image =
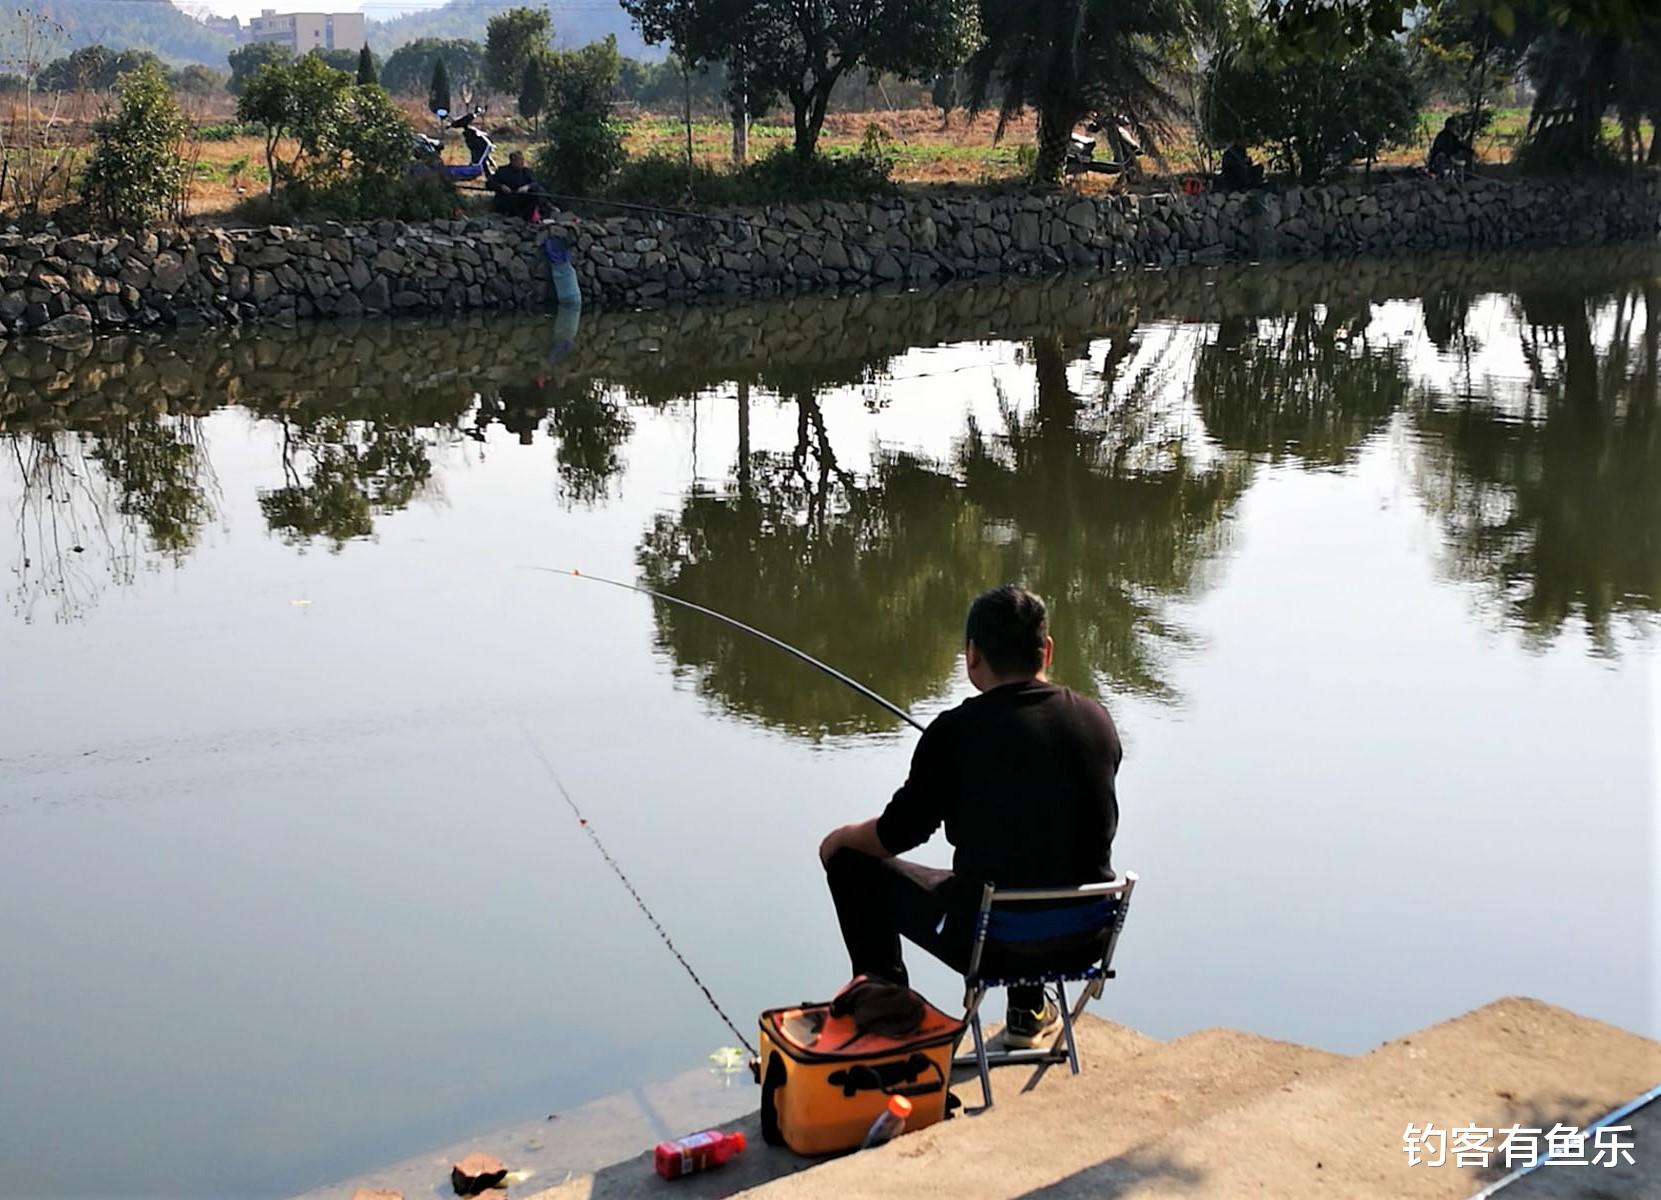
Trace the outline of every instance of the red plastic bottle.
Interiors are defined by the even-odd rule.
[[[708,1131],[657,1144],[654,1151],[655,1169],[664,1179],[672,1179],[695,1173],[724,1163],[745,1149],[746,1139],[742,1132],[723,1133],[719,1131]]]

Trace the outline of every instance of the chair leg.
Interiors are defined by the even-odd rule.
[[[1065,1040],[1067,1058],[1073,1075],[1080,1074],[1080,1066],[1074,1037],[1072,1012],[1069,1006],[1064,981],[1057,980],[1056,985],[1063,1028],[1062,1033]]]
[[[990,1108],[993,1103],[990,1069],[981,1023],[980,1015],[977,1008],[971,1019],[971,1030],[973,1038],[978,1071],[983,1090],[983,1107]]]

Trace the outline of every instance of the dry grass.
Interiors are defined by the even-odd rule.
[[[912,184],[992,184],[1020,178],[1030,157],[1036,129],[1029,115],[1013,121],[997,140],[995,115],[955,113],[945,120],[937,109],[918,109],[833,113],[827,117],[820,148],[829,155],[851,155],[875,137],[893,161],[896,181]],[[196,217],[209,220],[229,212],[244,196],[261,194],[267,186],[262,139],[227,128],[234,122],[234,101],[226,96],[188,105],[197,125],[215,135],[201,141],[191,208]],[[63,97],[49,114],[35,113],[35,138],[78,148],[83,162],[99,107],[97,97]],[[685,131],[678,117],[640,113],[626,120],[625,144],[630,156],[657,154],[678,158],[684,153]],[[1147,163],[1153,177],[1145,186],[1171,186],[1183,176],[1204,171],[1210,165],[1192,132],[1182,129],[1161,163]],[[1509,161],[1527,121],[1523,109],[1500,110],[1490,132],[1478,145],[1482,160],[1491,163]],[[723,119],[696,119],[692,128],[694,157],[717,168],[729,163],[731,131]],[[1419,164],[1444,113],[1429,109],[1422,115],[1417,142],[1385,154],[1380,166]],[[501,161],[513,149],[534,150],[537,138],[531,130],[492,113],[483,122],[496,138]],[[43,152],[21,144],[22,115],[15,100],[0,110],[5,153],[16,166]],[[749,138],[752,156],[791,143],[792,135],[788,113],[755,123]],[[1089,175],[1074,181],[1087,191],[1123,186],[1113,176]],[[415,100],[402,105],[418,129],[431,132],[435,124]],[[46,207],[66,197],[68,178],[59,178]],[[15,211],[10,188],[0,212]],[[459,153],[460,137],[451,134],[452,156]]]

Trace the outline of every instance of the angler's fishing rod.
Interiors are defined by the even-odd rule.
[[[720,226],[725,230],[738,219],[731,217],[722,217],[664,206],[555,193],[536,188],[521,192],[498,193],[498,189],[485,185],[457,183],[453,185],[455,190],[491,194],[522,195],[527,197],[565,203],[597,205],[625,210],[655,213],[686,219],[701,221]]]
[[[675,596],[616,580],[571,570],[533,566],[527,568],[606,584],[701,613],[761,639],[787,652],[856,691],[920,731],[926,727],[910,713],[856,680],[783,640],[718,611]]]
[[[758,1052],[716,999],[711,991],[674,943],[665,929],[605,845],[575,801],[527,726],[521,722],[521,729],[531,749],[593,845],[636,903],[666,946],[729,1030],[754,1059]]]

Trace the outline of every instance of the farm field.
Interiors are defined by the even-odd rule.
[[[973,117],[958,111],[945,120],[937,108],[830,113],[821,137],[821,150],[829,156],[851,155],[875,146],[893,162],[893,179],[903,184],[984,186],[1015,181],[1030,164],[1035,130],[1030,116],[1011,122],[998,140],[994,113]],[[238,203],[267,189],[262,140],[256,128],[236,125],[226,102],[202,106],[195,114],[199,131],[190,208],[195,217],[206,220],[231,219]],[[52,153],[63,161],[48,188],[43,211],[61,203],[91,144],[92,114],[83,110],[52,119],[53,136],[64,149]],[[686,130],[677,116],[641,112],[623,118],[626,148],[631,158],[654,155],[678,159],[684,154]],[[1161,161],[1144,160],[1145,175],[1130,187],[1170,187],[1183,176],[1215,170],[1214,160],[1191,130],[1181,129]],[[1525,130],[1527,114],[1524,108],[1502,108],[1477,147],[1483,164],[1507,163]],[[724,120],[706,115],[694,118],[691,129],[694,158],[719,168],[730,160],[730,129]],[[1377,164],[1389,168],[1422,163],[1426,148],[1445,117],[1445,111],[1428,107],[1421,115],[1416,142],[1390,151]],[[751,126],[750,151],[754,157],[791,143],[789,114],[776,114]],[[522,124],[487,120],[502,162],[512,149],[537,150],[540,135]],[[1127,185],[1113,176],[1083,176],[1069,185],[1094,191]],[[12,176],[35,152],[17,149],[17,136],[4,139]],[[15,187],[8,189],[0,216],[16,217]],[[405,109],[421,129],[419,107],[410,102]],[[451,158],[461,155],[459,138],[453,135]],[[19,121],[14,113],[8,126],[15,131]]]

